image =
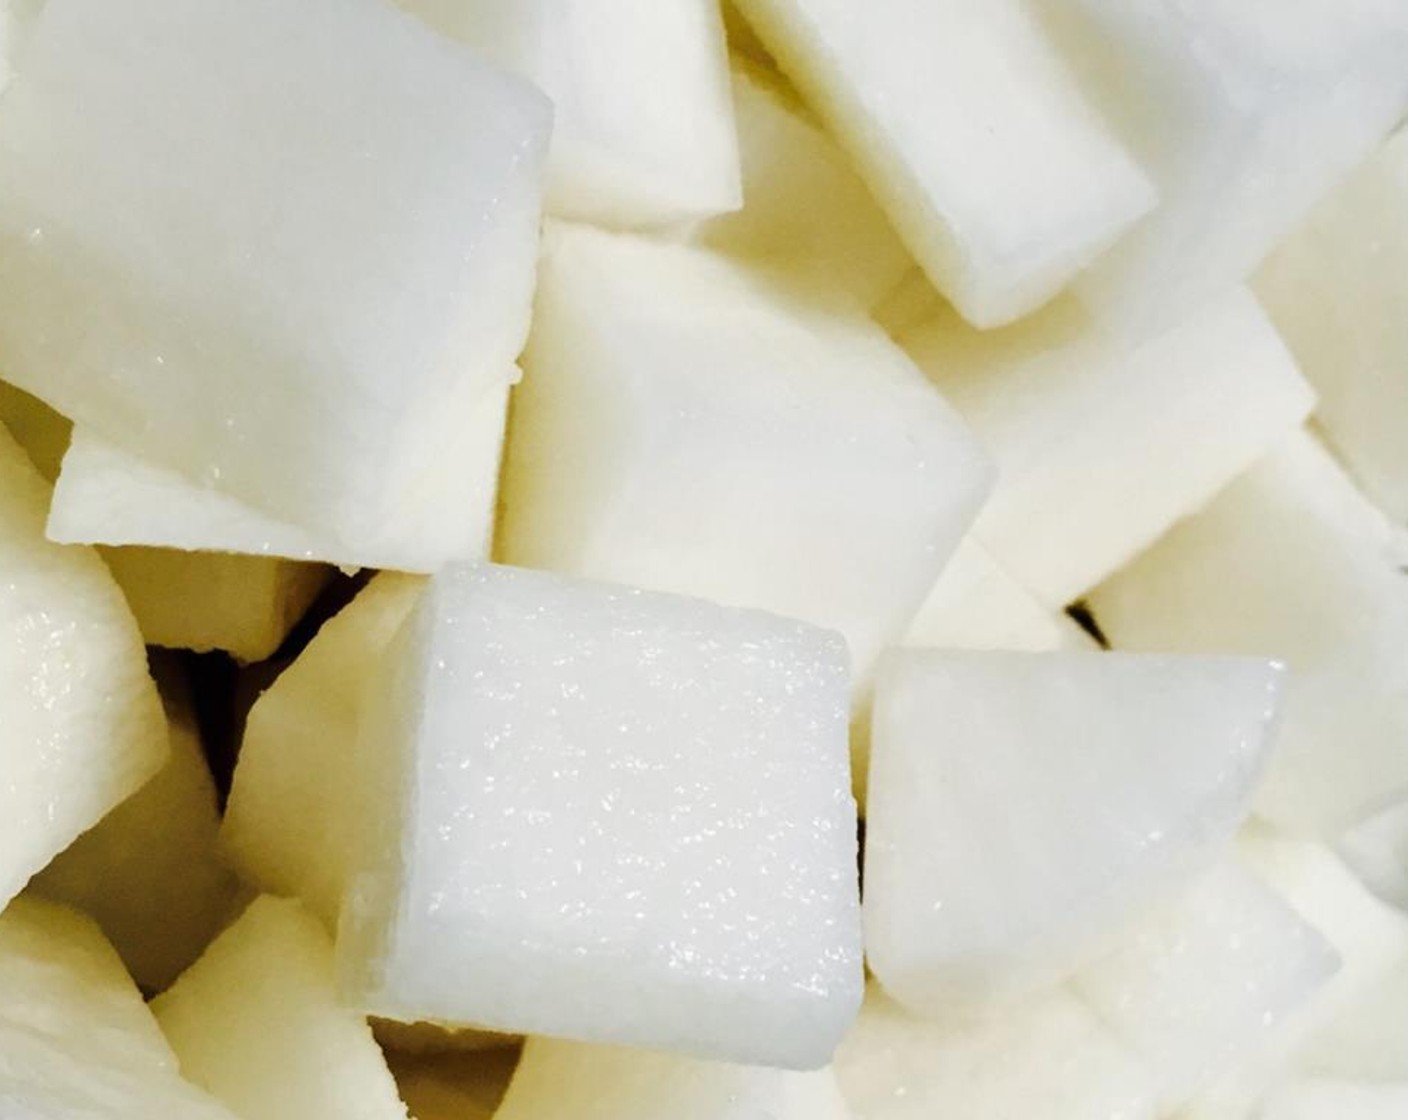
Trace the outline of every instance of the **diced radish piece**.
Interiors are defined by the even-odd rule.
[[[492,530],[508,401],[507,383],[469,406],[451,449],[436,466],[433,492],[419,515],[402,523],[399,531],[375,546],[281,521],[222,492],[192,483],[179,474],[126,452],[83,426],[76,430],[58,478],[47,529],[50,538],[61,542],[151,546],[323,561],[347,567],[375,567],[429,573],[451,559],[475,559],[486,555]]]
[[[738,144],[734,129],[723,29],[716,0],[395,0],[444,34],[468,44],[492,61],[533,81],[554,103],[553,133],[547,168],[546,205],[552,213],[565,218],[627,228],[681,221],[737,209],[741,202]]]
[[[974,1022],[959,1018],[936,1022],[916,1020],[872,985],[857,1023],[836,1054],[836,1071],[855,1116],[864,1120],[932,1120],[936,1117],[993,1120],[1040,1116],[1046,1120],[1154,1120],[1153,1084],[1137,1058],[1107,1031],[1089,1010],[1061,989],[998,1017]]]
[[[1327,1022],[1311,1036],[1296,1058],[1297,1065],[1303,1069],[1327,1075],[1408,1084],[1408,1032],[1402,1028],[1408,1021],[1408,951],[1387,972],[1376,972],[1371,982],[1360,985],[1354,996],[1334,1011]]]
[[[424,583],[422,578],[386,573],[375,578],[351,604],[324,625],[299,657],[254,704],[249,713],[221,833],[222,848],[243,878],[268,892],[299,897],[334,930],[357,844],[364,835],[362,823],[384,790],[372,784],[370,768],[357,757],[358,733],[368,701],[394,668],[385,659],[386,646],[407,617]]]
[[[166,724],[136,625],[107,569],[91,549],[56,545],[43,538],[43,521],[50,491],[18,445],[0,427],[0,710],[3,714],[0,759],[0,906],[9,901],[35,872],[159,770],[168,755]]]
[[[999,481],[973,532],[1007,570],[1052,607],[1062,608],[1127,562],[1177,520],[1194,512],[1307,418],[1314,398],[1265,313],[1248,292],[1241,289],[1222,296],[1179,327],[1143,345],[1133,346],[1098,331],[1078,306],[1067,300],[1007,331],[980,333],[949,312],[902,336],[901,342],[999,462]]]
[[[1193,518],[1180,525],[1087,600],[1101,629],[1118,649],[1267,654],[1285,658],[1292,671],[1281,741],[1256,804],[1260,814],[1281,824],[1335,834],[1408,786],[1408,663],[1401,655],[1402,636],[1408,629],[1408,604],[1402,568],[1408,564],[1408,543],[1360,493],[1309,433],[1296,433]]]
[[[171,756],[159,773],[65,850],[33,881],[32,890],[90,913],[101,925],[138,983],[151,992],[165,989],[185,967],[192,963],[228,918],[238,889],[233,877],[217,857],[215,846],[219,817],[215,787],[206,763],[186,686],[163,674],[163,694],[170,723]]]
[[[736,62],[733,72],[733,92],[742,157],[744,203],[743,210],[699,224],[689,237],[695,243],[729,254],[811,289],[848,294],[861,308],[870,308],[899,284],[911,266],[909,254],[845,157],[779,78],[755,65]]]
[[[754,275],[699,250],[577,228],[560,228],[542,265],[533,332],[514,404],[497,556],[507,562],[767,610],[842,631],[848,640],[857,678],[862,679],[883,647],[900,636],[976,512],[990,482],[990,464],[957,417],[902,353],[868,319],[841,317],[787,298]]]
[[[1174,324],[1219,292],[1244,280],[1322,195],[1369,153],[1408,108],[1408,10],[1394,0],[1040,0],[1038,6],[1081,74],[1085,88],[1157,185],[1161,205],[1077,282],[1076,291],[1098,313],[1139,329]]]
[[[1371,814],[1344,832],[1337,842],[1338,852],[1370,889],[1386,901],[1404,910],[1408,910],[1408,797]]]
[[[366,868],[343,911],[338,942],[348,996],[374,1013],[681,1051],[689,1055],[799,1068],[823,1066],[859,1004],[862,980],[854,807],[847,764],[848,672],[841,637],[792,620],[525,570],[473,565],[451,568],[433,578],[388,655],[393,666],[381,709],[368,722],[363,759],[381,801]]]
[[[11,902],[0,917],[0,1096],[7,1116],[53,1120],[90,1120],[97,1117],[131,1120],[146,1117],[167,1117],[182,1120],[234,1120],[233,1116],[178,1075],[175,1058],[121,961],[92,920],[59,905],[25,897]]]
[[[1275,251],[1257,276],[1256,289],[1321,398],[1315,417],[1326,438],[1377,504],[1398,522],[1408,522],[1408,452],[1401,434],[1408,426],[1408,204],[1408,131],[1403,131],[1313,212],[1309,220]]]
[[[975,324],[989,328],[1016,318],[1043,304],[1153,205],[1154,192],[1148,180],[1082,95],[1033,15],[1018,0],[867,0],[740,0],[738,5],[782,67],[846,150],[933,283]]]
[[[1338,968],[1336,951],[1279,896],[1238,865],[1228,861],[1199,879],[1175,900],[1141,922],[1115,952],[1079,973],[1073,981],[1074,990],[1118,1036],[1141,1055],[1159,1082],[1161,1109],[1171,1111],[1256,1051],[1274,1027],[1312,999]]]
[[[919,1014],[937,1015],[952,1007],[1013,1000],[1059,980],[1100,952],[1130,919],[1220,854],[1244,816],[1274,732],[1282,681],[1277,665],[1246,659],[1074,654],[973,653],[912,650],[892,652],[881,665],[875,693],[865,859],[865,930],[868,965],[892,996]]]
[[[534,1038],[526,1044],[521,1062],[499,1110],[493,1114],[496,1120],[554,1120],[562,1115],[563,1100],[571,1100],[573,1120],[759,1120],[851,1120],[833,1071],[829,1068],[803,1073],[709,1061],[629,1049]]]
[[[469,408],[498,389],[526,334],[538,223],[540,166],[549,123],[548,104],[536,91],[376,0],[248,0],[233,6],[218,0],[48,0],[26,44],[22,72],[0,103],[0,298],[0,356],[8,378],[125,449],[305,529],[334,534],[371,552],[426,516],[435,466],[463,434]]]
[[[260,897],[241,916],[170,989],[153,1002],[153,1010],[180,1062],[183,1073],[242,1117],[279,1120],[315,1117],[345,1117],[351,1120],[406,1120],[407,1111],[365,1018],[336,1002],[333,944],[322,926],[295,901]]]

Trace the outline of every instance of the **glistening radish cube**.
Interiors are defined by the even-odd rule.
[[[938,1015],[961,1003],[1007,1002],[1060,979],[1105,948],[1110,932],[1218,854],[1247,812],[1277,718],[1283,674],[1276,664],[1245,658],[1135,656],[1111,653],[1027,654],[902,650],[888,654],[877,677],[867,813],[865,928],[869,967],[895,998],[919,1014]]]
[[[248,0],[235,5],[216,0],[54,0],[41,11],[27,41],[23,71],[0,104],[0,351],[7,377],[115,444],[296,525],[372,542],[435,499],[434,468],[460,435],[468,405],[501,385],[527,330],[550,105],[536,91],[377,0]]]
[[[391,682],[363,732],[376,744],[364,757],[385,768],[371,854],[344,907],[339,943],[346,994],[372,1013],[409,1020],[431,1019],[792,1068],[823,1066],[858,1008],[862,992],[855,825],[846,745],[850,683],[841,637],[796,621],[704,602],[504,567],[452,566],[433,579],[393,645]]]

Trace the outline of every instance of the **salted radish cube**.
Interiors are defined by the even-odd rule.
[[[423,499],[424,480],[463,427],[462,403],[498,389],[526,333],[538,227],[541,163],[550,109],[539,93],[378,0],[247,0],[234,6],[219,0],[52,0],[40,11],[25,49],[23,70],[0,104],[0,304],[0,360],[9,378],[121,447],[300,526],[374,543]]]
[[[838,147],[779,77],[757,65],[737,61],[733,70],[733,93],[742,161],[744,204],[740,211],[697,224],[689,240],[775,272],[779,277],[828,293],[848,294],[864,309],[875,305],[899,284],[911,267],[910,256],[868,190]]]
[[[1009,1000],[1060,979],[1105,947],[1131,917],[1218,854],[1244,816],[1273,735],[1282,683],[1278,665],[1250,659],[1138,656],[1099,653],[1035,654],[905,650],[889,653],[876,680],[867,809],[865,905],[866,950],[872,972],[895,998],[917,1012],[936,1014],[956,1004]]]
[[[171,757],[154,778],[56,857],[32,882],[31,890],[82,910],[97,919],[137,982],[147,991],[161,991],[199,955],[230,915],[239,887],[215,850],[219,816],[216,790],[204,756],[189,689],[174,680],[170,665],[161,666],[162,696],[169,720]]]
[[[1254,1054],[1271,1029],[1309,1001],[1336,971],[1339,961],[1334,949],[1275,892],[1235,862],[1227,861],[1213,869],[1135,927],[1116,951],[1079,973],[1072,981],[1074,990],[1125,1043],[1141,1055],[1159,1083],[1159,1099],[1164,1112],[1173,1111],[1207,1083],[1234,1068],[1241,1059]]]
[[[175,1057],[120,960],[92,920],[59,905],[25,897],[12,902],[0,917],[0,1085],[6,1115],[47,1120],[91,1120],[96,1117],[132,1120],[143,1117],[169,1117],[175,1120],[233,1120],[232,1114],[179,1076]]]
[[[1160,206],[1079,279],[1075,291],[1098,314],[1133,329],[1176,323],[1216,293],[1248,278],[1261,260],[1329,188],[1370,153],[1408,108],[1408,10],[1392,0],[1040,0],[1037,6],[1083,78],[1083,87],[1158,187]]]
[[[949,310],[901,335],[900,342],[967,422],[999,463],[999,480],[974,529],[975,536],[1013,576],[1051,607],[1062,608],[1134,557],[1176,521],[1193,513],[1306,419],[1315,399],[1276,331],[1249,291],[1226,292],[1177,327],[1141,344],[1105,333],[1068,299],[1007,330],[979,333]]]
[[[0,907],[14,897],[34,873],[158,771],[169,754],[165,720],[137,627],[118,588],[97,554],[88,548],[59,546],[44,539],[43,526],[50,490],[20,448],[0,426],[0,714],[0,774]]]
[[[407,1114],[385,1060],[364,1017],[337,1002],[333,944],[326,930],[295,901],[264,896],[255,900],[174,985],[153,1002],[153,1010],[180,1063],[184,1075],[223,1102],[237,1115],[278,1120],[318,1116],[355,1118],[359,1120],[406,1120]]]
[[[1408,523],[1408,451],[1401,436],[1408,424],[1408,215],[1408,132],[1404,130],[1312,212],[1308,220],[1273,253],[1256,277],[1256,290],[1321,397],[1316,417],[1320,430],[1370,496],[1394,520]]]
[[[506,69],[528,78],[553,100],[555,118],[547,166],[545,205],[559,217],[618,227],[658,226],[737,209],[741,202],[738,147],[730,101],[724,30],[715,0],[443,0],[396,0],[397,4]]]
[[[1046,1120],[1154,1120],[1153,1081],[1139,1059],[1102,1025],[1097,1016],[1061,988],[994,1017],[976,1020],[950,1016],[939,1020],[916,1019],[872,984],[857,1022],[836,1054],[836,1071],[854,1116],[868,1120],[933,1120],[937,1117],[996,1120],[1038,1116]]]
[[[1117,648],[1146,651],[1275,654],[1292,668],[1281,740],[1256,801],[1259,814],[1284,826],[1333,835],[1408,788],[1408,666],[1399,649],[1408,621],[1408,596],[1403,569],[1408,563],[1408,540],[1371,505],[1309,433],[1297,431],[1197,515],[1179,525],[1133,563],[1097,589],[1087,600],[1101,629]]]
[[[352,867],[356,865],[354,849],[364,837],[362,823],[383,794],[373,778],[373,766],[358,756],[359,730],[373,695],[393,670],[386,649],[409,614],[425,582],[419,577],[384,572],[371,581],[349,605],[325,623],[297,658],[254,703],[248,715],[221,831],[221,847],[227,859],[245,880],[271,893],[298,897],[334,931]]]
[[[181,474],[126,451],[82,425],[75,430],[58,475],[47,530],[50,539],[68,543],[140,546],[325,562],[343,566],[429,572],[451,559],[481,558],[487,552],[492,531],[509,396],[507,382],[463,408],[460,432],[435,467],[424,499],[387,523],[377,541],[350,539],[278,519],[227,494],[189,481]]]
[[[676,1055],[542,1038],[530,1039],[504,1100],[494,1115],[497,1120],[551,1120],[562,1115],[564,1099],[572,1101],[573,1120],[707,1120],[851,1120],[832,1069],[800,1072],[699,1060]]]
[[[338,935],[346,992],[366,1010],[393,1018],[441,1020],[784,1067],[813,1068],[824,1065],[859,1004],[862,980],[854,808],[848,769],[848,671],[840,636],[793,621],[692,600],[501,566],[451,566],[432,579],[392,648],[392,678],[367,726],[382,808],[369,864],[353,884]]]
[[[994,327],[1031,311],[1051,297],[1154,203],[1149,181],[1079,91],[1073,74],[1046,40],[1036,19],[1019,0],[868,0],[743,0],[738,4],[799,90],[846,150],[935,286],[977,326]]]
[[[986,457],[941,397],[873,322],[795,301],[757,276],[704,251],[565,226],[552,235],[542,266],[533,329],[514,403],[496,556],[504,562],[767,610],[838,630],[847,637],[858,681],[864,678],[880,650],[900,635],[976,512],[991,480]]]

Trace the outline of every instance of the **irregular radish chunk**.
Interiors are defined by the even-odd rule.
[[[1215,858],[1244,816],[1274,732],[1282,684],[1279,666],[1250,659],[1136,656],[1113,654],[1011,654],[905,650],[888,654],[877,677],[867,809],[865,904],[866,951],[871,970],[897,1000],[919,1013],[938,1014],[956,1005],[1011,999],[1060,979],[1107,946],[1112,933],[1181,879]]]
[[[974,515],[991,479],[986,458],[948,406],[874,324],[792,302],[755,276],[705,252],[578,228],[562,228],[548,241],[523,380],[515,396],[497,556],[502,561],[776,612],[843,632],[861,680],[880,650],[901,634]]]
[[[1371,497],[1394,520],[1408,523],[1408,452],[1402,434],[1408,426],[1408,203],[1408,132],[1404,130],[1312,212],[1310,218],[1272,254],[1256,278],[1257,291],[1321,398],[1315,417],[1322,433]]]
[[[1257,1120],[1399,1120],[1408,1114],[1408,1084],[1377,1083],[1370,1081],[1359,1082],[1320,1078],[1296,1079],[1273,1092],[1257,1114]]]
[[[9,378],[121,447],[303,528],[335,534],[369,551],[399,537],[435,497],[434,470],[479,398],[498,389],[526,333],[539,211],[539,177],[550,113],[540,94],[376,0],[248,0],[234,6],[218,0],[51,0],[37,16],[20,76],[0,103],[0,359]]]
[[[364,1017],[338,1004],[335,987],[333,945],[325,929],[295,901],[263,897],[256,900],[152,1006],[158,1020],[179,1059],[183,1073],[239,1115],[254,1120],[302,1120],[309,1117],[344,1117],[356,1120],[405,1120],[407,1114],[384,1058]]]
[[[1231,861],[1205,874],[1173,901],[1139,923],[1118,950],[1075,976],[1073,989],[1122,1040],[1140,1054],[1159,1081],[1162,1110],[1171,1112],[1201,1088],[1251,1054],[1274,1026],[1308,1001],[1335,972],[1339,961],[1332,947],[1277,894]]]
[[[444,34],[468,44],[492,61],[535,82],[554,102],[553,134],[547,166],[546,205],[557,216],[619,227],[639,227],[685,220],[736,209],[740,203],[739,155],[730,100],[723,27],[716,0],[395,0]]]
[[[434,577],[392,648],[390,686],[367,727],[382,809],[370,862],[343,910],[339,941],[348,996],[374,1013],[641,1046],[758,1064],[812,1069],[825,1064],[860,1001],[862,980],[854,808],[847,764],[848,673],[841,638],[792,620],[526,570],[474,565],[453,567]]]
[[[1153,204],[1154,192],[1144,175],[1083,98],[1066,68],[1020,0],[868,0],[744,0],[738,4],[794,83],[843,145],[932,282],[977,326],[992,327],[1013,320],[1048,300]]]
[[[108,571],[92,549],[56,545],[44,539],[43,525],[49,489],[14,440],[0,427],[0,714],[0,906],[9,901],[49,860],[158,771],[168,754],[166,725],[136,625]]]
[[[909,255],[867,189],[835,144],[777,76],[751,64],[736,63],[733,72],[733,92],[742,157],[744,204],[742,210],[698,224],[691,233],[690,240],[773,272],[785,279],[828,292],[849,294],[863,308],[871,308],[899,284],[911,266]]]
[[[857,1118],[868,1120],[934,1120],[938,1117],[986,1120],[1038,1117],[1054,1120],[1154,1120],[1153,1086],[1140,1061],[1070,994],[1060,989],[991,1019],[924,1021],[911,1016],[872,985],[859,1018],[836,1054],[836,1069],[845,1096]]]
[[[1401,653],[1402,636],[1408,626],[1408,541],[1369,504],[1309,433],[1295,433],[1195,517],[1179,525],[1150,550],[1095,591],[1088,600],[1098,624],[1116,648],[1153,651],[1242,653],[1283,657],[1292,669],[1281,741],[1256,802],[1259,814],[1287,826],[1337,832],[1408,787],[1408,666]]]
[[[171,758],[157,775],[56,857],[33,882],[33,890],[92,914],[116,947],[134,978],[149,991],[161,991],[198,956],[229,916],[238,889],[233,876],[217,857],[215,843],[219,821],[216,791],[204,757],[190,697],[163,674],[163,694],[170,723]]]
[[[118,957],[91,920],[56,904],[23,897],[11,903],[0,918],[0,1094],[6,1116],[38,1120],[147,1120],[156,1116],[173,1120],[234,1120],[233,1115],[179,1076],[174,1056]]]
[[[357,756],[358,732],[370,699],[394,668],[386,659],[386,648],[410,612],[425,582],[422,578],[388,573],[377,576],[347,607],[325,623],[301,654],[256,701],[249,712],[221,832],[221,845],[227,857],[244,879],[268,892],[300,897],[333,931],[365,820],[384,791],[373,781],[371,764]]]
[[[508,384],[490,391],[465,411],[461,428],[452,446],[434,468],[433,494],[420,515],[405,520],[396,531],[374,547],[277,519],[222,492],[194,484],[180,474],[125,451],[82,426],[76,430],[59,474],[47,529],[50,539],[71,543],[150,546],[323,561],[348,567],[375,567],[412,571],[432,571],[451,559],[485,556],[491,535],[508,403]]]
[[[509,1090],[494,1117],[498,1120],[553,1120],[562,1114],[563,1100],[571,1100],[573,1120],[762,1120],[851,1120],[833,1071],[828,1068],[806,1073],[701,1060],[630,1049],[537,1038],[529,1040]]]
[[[1076,283],[1077,294],[1100,315],[1137,328],[1174,324],[1220,291],[1247,278],[1266,254],[1335,182],[1368,155],[1408,107],[1408,8],[1391,0],[1037,0],[1087,90],[1158,187],[1161,205]]]
[[[1248,292],[1240,289],[1223,295],[1175,329],[1139,346],[1103,334],[1075,304],[1065,301],[1006,331],[979,333],[948,312],[902,335],[901,343],[999,462],[999,481],[973,532],[1005,568],[1050,606],[1060,609],[1110,575],[1179,519],[1194,512],[1304,421],[1313,406],[1313,395],[1266,315]]]

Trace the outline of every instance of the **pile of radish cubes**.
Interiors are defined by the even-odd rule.
[[[0,0],[0,1116],[36,1120],[1395,1120],[1408,1119],[1408,128],[1408,1],[1374,0],[170,0],[167,0]]]

